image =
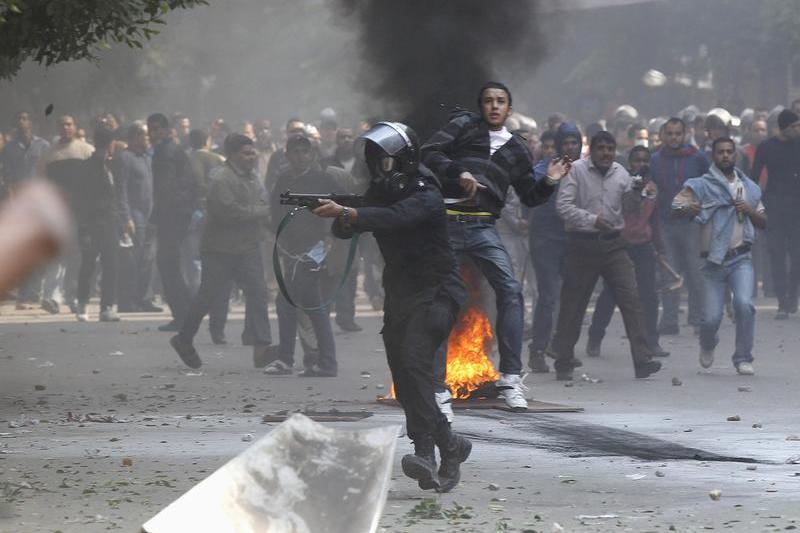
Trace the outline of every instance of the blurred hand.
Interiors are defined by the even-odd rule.
[[[571,168],[571,162],[567,156],[552,160],[548,166],[547,171],[547,176],[552,180],[559,181],[568,173]]]
[[[613,226],[600,215],[598,215],[594,224],[595,228],[596,228],[601,232],[610,232],[614,230]]]
[[[468,197],[473,198],[479,189],[486,189],[486,186],[479,183],[475,177],[469,172],[463,172],[459,177],[459,184],[463,190],[467,193]]]
[[[336,218],[342,215],[344,207],[329,199],[320,199],[319,202],[321,205],[313,210],[312,213],[323,218]]]
[[[736,200],[734,204],[736,209],[737,213],[741,213],[745,215],[750,215],[752,209],[746,201],[742,200]]]

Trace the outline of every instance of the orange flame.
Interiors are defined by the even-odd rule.
[[[462,313],[449,338],[446,382],[454,397],[460,399],[465,399],[483,383],[496,381],[500,377],[489,358],[494,337],[489,319],[478,306],[472,306]]]
[[[467,264],[463,264],[461,274],[469,289],[470,298],[467,307],[459,316],[449,336],[447,356],[446,383],[455,399],[468,399],[471,393],[487,382],[497,381],[500,377],[489,357],[494,339],[491,323],[487,315],[480,308],[480,285],[476,271]],[[380,399],[396,399],[394,383],[391,385],[390,393]]]

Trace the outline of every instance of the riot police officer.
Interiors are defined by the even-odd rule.
[[[417,481],[421,488],[447,492],[456,486],[460,478],[460,464],[466,460],[471,450],[471,442],[452,431],[444,415],[439,410],[434,397],[433,359],[437,348],[449,335],[459,309],[466,297],[466,289],[458,273],[456,260],[448,239],[446,213],[438,182],[431,172],[419,164],[419,147],[416,134],[403,123],[380,122],[360,137],[358,146],[370,175],[370,186],[365,195],[365,207],[347,208],[326,200],[313,212],[318,216],[335,218],[333,229],[335,236],[346,238],[354,233],[373,232],[385,261],[384,280],[385,291],[383,339],[397,397],[405,412],[408,435],[414,442],[415,454],[402,457],[403,473]],[[441,466],[436,470],[435,446],[439,449]]]

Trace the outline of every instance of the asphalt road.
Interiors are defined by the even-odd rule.
[[[709,373],[699,371],[696,340],[687,327],[682,336],[663,338],[663,346],[672,351],[661,372],[646,380],[635,380],[619,317],[615,316],[600,358],[587,360],[572,387],[555,381],[554,374],[528,376],[532,398],[583,407],[584,412],[563,414],[514,414],[492,410],[458,411],[454,428],[469,435],[476,443],[459,487],[450,494],[423,493],[399,472],[399,457],[411,448],[404,436],[399,442],[393,481],[381,526],[383,531],[629,531],[780,531],[800,528],[800,464],[786,464],[788,458],[800,455],[800,363],[800,318],[774,322],[769,300],[758,307],[755,377],[737,376],[730,363],[734,327],[726,320],[716,363]],[[401,412],[373,401],[387,389],[388,373],[378,333],[380,318],[368,312],[359,317],[365,332],[336,335],[340,372],[339,378],[268,377],[253,369],[249,349],[236,345],[213,347],[204,328],[196,341],[205,363],[199,373],[183,368],[167,344],[168,335],[154,330],[164,316],[127,316],[121,324],[76,323],[69,317],[15,312],[5,305],[0,318],[0,533],[136,531],[142,523],[249,445],[244,435],[264,436],[275,424],[262,424],[261,416],[286,410],[367,410],[375,414],[361,422],[333,424],[348,427],[402,423]],[[228,327],[228,340],[238,339],[243,319],[238,308]],[[722,495],[716,502],[708,494],[717,489]]]

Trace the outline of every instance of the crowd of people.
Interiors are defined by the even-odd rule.
[[[581,361],[574,353],[589,300],[599,290],[585,349],[586,356],[597,357],[615,306],[620,306],[638,378],[659,371],[658,357],[668,357],[658,338],[680,333],[679,312],[682,294],[688,295],[687,326],[700,336],[700,364],[710,367],[725,306],[738,326],[734,364],[741,374],[753,374],[753,297],[760,293],[778,299],[777,320],[797,312],[800,277],[800,225],[792,215],[795,198],[800,197],[800,101],[768,111],[745,109],[737,117],[721,107],[702,113],[692,105],[671,116],[646,119],[631,105],[622,105],[607,120],[581,125],[556,112],[541,124],[514,112],[505,85],[485,86],[494,103],[479,102],[480,113],[461,113],[420,146],[420,160],[437,178],[447,199],[448,237],[457,257],[475,265],[495,293],[501,394],[512,408],[525,409],[521,344],[529,338],[529,368],[536,373],[549,373],[548,356],[554,359],[557,379],[570,379]],[[12,196],[20,183],[43,176],[61,185],[75,216],[77,237],[71,250],[22,284],[15,295],[18,308],[37,306],[56,314],[66,305],[79,321],[89,320],[87,304],[94,293],[100,297],[99,321],[118,322],[120,313],[159,312],[164,303],[173,318],[158,329],[175,333],[171,343],[191,367],[202,363],[191,342],[206,314],[213,343],[224,344],[229,302],[244,299],[247,313],[241,343],[254,346],[254,364],[269,375],[293,374],[296,339],[303,349],[303,376],[336,376],[337,364],[331,314],[342,331],[359,332],[355,302],[359,278],[372,308],[381,310],[385,296],[381,281],[383,261],[375,239],[363,235],[352,268],[345,270],[348,245],[331,241],[324,221],[302,212],[284,230],[279,227],[291,208],[279,202],[281,191],[363,194],[370,180],[360,169],[353,142],[374,124],[343,126],[332,109],[325,109],[315,122],[293,117],[277,135],[268,120],[243,121],[234,128],[221,118],[195,129],[190,116],[155,113],[145,119],[124,121],[111,112],[85,121],[85,131],[72,115],[58,118],[58,132],[39,133],[28,111],[19,112],[0,138],[0,173],[3,196]],[[434,366],[437,402],[449,414],[450,393],[445,386],[446,343],[441,343]],[[274,343],[266,308],[274,299],[280,333]],[[278,230],[278,260],[273,269],[272,252]],[[276,275],[281,277],[287,292],[277,291]],[[526,297],[532,305],[532,315],[526,320]],[[684,288],[668,287],[677,278]]]
[[[268,120],[246,121],[231,129],[222,118],[195,129],[189,116],[155,113],[127,124],[111,112],[87,121],[89,137],[71,115],[59,117],[57,136],[38,137],[30,112],[18,112],[8,132],[0,135],[0,173],[3,195],[13,197],[22,183],[42,177],[58,184],[74,215],[76,239],[63,256],[26,280],[14,295],[19,308],[38,306],[55,315],[66,305],[79,321],[89,321],[89,298],[99,296],[99,322],[117,322],[121,313],[170,311],[171,320],[157,329],[173,333],[169,342],[187,367],[203,365],[193,341],[206,315],[212,342],[223,345],[230,302],[244,299],[246,315],[241,343],[253,347],[253,364],[269,376],[294,374],[297,338],[303,352],[301,377],[336,377],[338,369],[332,318],[343,331],[359,332],[355,303],[359,278],[372,308],[384,312],[383,337],[398,399],[403,407],[416,452],[403,458],[403,470],[424,489],[452,490],[472,445],[451,430],[452,396],[446,385],[448,336],[468,296],[464,281],[483,282],[495,295],[500,378],[495,388],[511,410],[527,410],[523,341],[528,337],[529,369],[548,374],[552,358],[557,380],[570,380],[582,362],[575,354],[590,299],[598,293],[586,341],[585,355],[597,357],[616,305],[622,313],[636,379],[654,375],[669,352],[661,346],[660,336],[681,334],[680,301],[687,294],[686,325],[699,337],[699,365],[712,366],[725,309],[736,325],[732,363],[740,375],[754,375],[755,296],[777,297],[776,320],[797,313],[800,278],[800,224],[791,212],[800,195],[800,100],[769,111],[745,109],[736,117],[720,107],[703,113],[691,106],[670,117],[644,118],[631,105],[620,106],[609,119],[583,126],[555,113],[539,127],[534,120],[513,112],[511,90],[500,82],[489,82],[479,89],[476,113],[459,109],[431,138],[420,140],[408,125],[368,120],[354,127],[341,126],[333,109],[324,110],[316,123],[293,117],[276,136]],[[315,200],[305,210],[281,201],[283,192],[339,195]],[[273,300],[278,319],[279,335],[274,339],[267,314]],[[533,302],[530,327],[526,327],[526,297]],[[442,464],[436,469],[436,447]]]

